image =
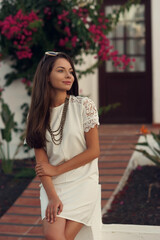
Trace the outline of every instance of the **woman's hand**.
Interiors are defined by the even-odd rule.
[[[63,205],[61,201],[58,196],[57,196],[53,198],[49,200],[49,201],[46,211],[46,220],[51,223],[55,222],[56,220],[56,215],[58,215],[62,212],[63,208]]]
[[[41,162],[37,163],[35,168],[36,174],[36,175],[40,177],[44,176],[48,176],[52,177],[57,175],[57,173],[56,166],[54,166],[46,162]]]

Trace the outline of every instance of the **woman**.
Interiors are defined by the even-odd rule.
[[[50,52],[46,52],[38,66],[35,74],[33,87],[31,104],[28,118],[26,140],[29,146],[35,148],[36,166],[36,174],[40,177],[41,183],[40,188],[41,214],[43,222],[44,235],[47,240],[86,240],[100,240],[101,217],[100,198],[100,187],[98,183],[98,167],[99,145],[97,125],[99,124],[97,111],[95,105],[89,98],[78,96],[78,83],[74,66],[69,56],[64,53]]]

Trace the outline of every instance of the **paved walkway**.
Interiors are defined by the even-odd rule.
[[[113,192],[121,178],[131,156],[132,152],[131,147],[133,147],[133,144],[137,142],[140,125],[101,125],[99,129],[100,139],[101,155],[99,159],[100,181],[102,185],[102,209]],[[36,177],[28,186],[19,198],[15,202],[13,206],[1,217],[0,222],[0,240],[25,240],[34,239],[38,240],[43,239],[42,228],[41,223],[39,201],[39,179]],[[147,128],[154,129],[150,124]]]

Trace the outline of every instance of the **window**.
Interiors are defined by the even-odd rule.
[[[106,72],[144,72],[146,69],[145,59],[146,57],[146,46],[145,37],[146,39],[145,32],[145,6],[146,5],[143,4],[139,5],[133,5],[128,12],[127,10],[123,16],[121,13],[119,21],[115,28],[108,35],[110,42],[115,48],[119,52],[119,56],[124,54],[128,57],[132,59],[134,57],[136,61],[130,64],[134,67],[133,68],[119,69],[114,67],[112,61],[107,61],[106,64]],[[121,5],[114,5],[110,6],[106,6],[105,9],[105,13],[106,15],[111,14],[113,14],[113,11],[118,9]]]

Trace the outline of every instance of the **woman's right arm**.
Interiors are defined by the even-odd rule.
[[[61,213],[63,208],[62,202],[60,200],[55,190],[52,180],[50,176],[41,176],[40,179],[47,194],[49,202],[46,211],[46,218],[49,222],[53,223],[52,222],[56,221],[56,215]],[[44,162],[48,163],[48,158],[46,153],[44,149],[34,149],[35,153],[36,161],[36,163]]]

